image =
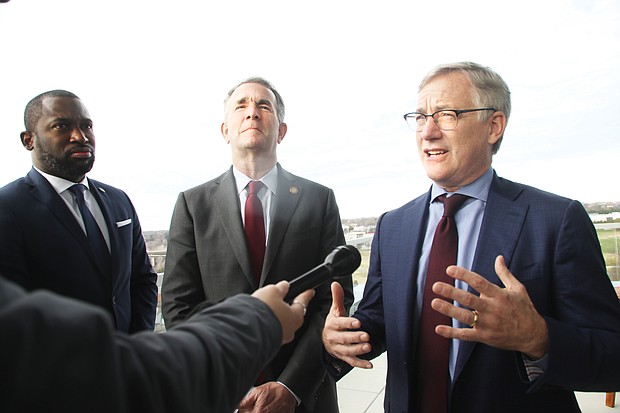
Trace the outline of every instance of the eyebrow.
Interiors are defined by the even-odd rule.
[[[273,104],[270,100],[266,99],[260,99],[255,103],[258,105],[264,105],[266,104],[270,106],[271,107],[273,107]],[[251,100],[247,97],[242,97],[235,102],[235,104],[244,104],[249,102]]]

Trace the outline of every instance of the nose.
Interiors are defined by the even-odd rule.
[[[87,135],[81,128],[77,127],[76,127],[72,129],[71,134],[71,141],[76,142],[89,142],[90,140]]]
[[[255,103],[251,102],[253,103],[248,104],[246,111],[246,119],[256,119],[260,118],[260,110],[259,112],[258,107]]]
[[[421,131],[417,132],[419,137],[427,140],[441,138],[441,131],[437,125],[437,124],[432,116],[426,117],[426,122],[423,127]]]

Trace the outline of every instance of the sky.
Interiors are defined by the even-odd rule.
[[[416,109],[418,82],[436,64],[468,60],[491,67],[503,77],[511,89],[513,109],[501,148],[492,163],[500,176],[584,202],[620,202],[619,164],[620,146],[620,2],[613,0],[560,0],[501,2],[495,0],[393,1],[316,0],[312,2],[279,1],[121,0],[95,1],[73,0],[12,0],[0,7],[0,186],[25,175],[31,167],[30,153],[19,142],[25,104],[36,95],[50,89],[66,89],[80,96],[93,118],[96,137],[96,164],[88,176],[123,189],[133,201],[145,231],[167,229],[178,193],[220,175],[231,166],[230,148],[220,135],[224,99],[229,89],[245,78],[262,75],[276,86],[286,103],[287,135],[278,148],[278,160],[288,171],[333,188],[343,218],[373,217],[398,207],[429,189],[430,182],[421,167],[415,143],[415,132],[408,128],[401,115]]]

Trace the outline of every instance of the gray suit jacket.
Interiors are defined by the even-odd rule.
[[[260,286],[275,283],[283,279],[290,280],[319,265],[334,248],[345,243],[337,205],[331,189],[289,173],[278,165],[278,190],[273,211],[260,284],[253,277],[244,232],[234,176],[231,169],[216,179],[181,193],[174,210],[170,228],[162,293],[163,314],[168,328],[184,320],[202,301],[219,301],[236,293],[251,293]],[[321,364],[321,335],[325,317],[331,305],[329,284],[318,288],[308,310],[305,323],[292,343],[285,345],[263,372],[266,380],[276,380],[283,383],[303,400],[297,412],[338,412],[334,381],[326,373]],[[353,298],[351,278],[341,280],[346,292],[346,305],[350,306]]]

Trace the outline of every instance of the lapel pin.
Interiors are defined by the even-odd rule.
[[[296,186],[292,186],[289,188],[289,192],[294,195],[298,194],[299,190]]]

